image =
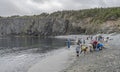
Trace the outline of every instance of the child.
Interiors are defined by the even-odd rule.
[[[80,47],[79,43],[77,43],[76,50],[77,57],[79,57]]]
[[[88,48],[87,46],[83,44],[82,46],[81,44],[81,50],[80,55],[83,51],[84,53],[85,54]]]

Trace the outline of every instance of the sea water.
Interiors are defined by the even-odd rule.
[[[0,40],[0,72],[27,72],[28,68],[29,68],[34,64],[42,59],[43,58],[48,56],[46,55],[49,55],[53,53],[53,51],[58,50],[65,46],[66,46],[65,40],[62,39],[48,38],[43,39],[38,37],[1,37]]]

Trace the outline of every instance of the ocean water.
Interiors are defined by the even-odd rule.
[[[38,37],[1,37],[0,40],[0,72],[27,72],[28,68],[29,68],[34,64],[42,59],[43,58],[48,56],[46,55],[49,55],[53,53],[53,51],[55,51],[61,49],[66,46],[65,40],[64,39],[48,38],[42,39]]]

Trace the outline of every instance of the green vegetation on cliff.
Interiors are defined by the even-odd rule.
[[[51,16],[57,18],[55,17],[60,18],[71,19],[76,21],[79,20],[86,18],[91,18],[91,21],[89,22],[95,22],[100,23],[104,22],[108,20],[115,20],[119,18],[120,16],[120,7],[116,7],[112,8],[98,8],[90,9],[80,10],[76,11],[78,10],[74,11],[76,10],[66,11],[61,11],[55,12],[49,15]],[[47,15],[46,13],[45,16]]]
[[[77,30],[80,31],[79,29],[83,29],[85,33],[89,34],[94,33],[102,32],[106,33],[117,32],[115,31],[119,32],[120,30],[120,28],[117,27],[116,29],[116,26],[120,26],[119,22],[120,18],[120,7],[113,7],[111,8],[97,8],[91,9],[77,10],[61,11],[55,12],[47,16],[46,15],[48,14],[43,13],[45,14],[45,17],[60,18],[67,19],[73,23],[73,21],[76,25],[75,29],[80,28]],[[117,21],[115,22],[111,22],[115,25],[111,27],[110,26],[112,25],[107,26],[108,24],[112,24],[110,23],[105,23],[108,21]],[[104,30],[105,29],[107,30]]]
[[[54,12],[50,14],[46,13],[43,13],[39,15],[36,15],[32,16],[33,18],[36,17],[45,18],[45,17],[60,18],[71,20],[77,22],[79,20],[87,18],[91,18],[90,21],[90,22],[97,23],[102,23],[109,20],[115,20],[119,18],[120,18],[120,7],[115,7],[111,8],[97,8],[91,9],[77,10],[72,10],[60,11]],[[11,16],[14,17],[20,17],[17,15],[15,16]],[[30,17],[28,16],[22,16],[26,18],[26,17]]]
[[[43,13],[39,15],[29,16],[22,16],[22,18],[30,18],[28,17],[37,18],[35,17],[44,18],[60,18],[67,19],[72,21],[77,22],[80,20],[82,20],[86,18],[90,18],[90,21],[88,22],[93,23],[100,24],[106,21],[111,20],[118,20],[116,19],[120,18],[120,7],[114,7],[112,8],[97,8],[91,9],[77,10],[72,10],[60,11],[54,12],[50,14],[47,13]],[[17,15],[13,16],[10,16],[13,18],[18,17],[19,19],[19,16]],[[2,18],[1,16],[0,18]]]

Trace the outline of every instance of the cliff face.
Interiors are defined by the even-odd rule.
[[[0,36],[5,35],[24,35],[41,36],[53,36],[58,35],[75,34],[85,34],[102,33],[120,32],[120,7],[115,7],[117,8],[99,8],[82,10],[74,11],[60,11],[49,14],[45,13],[39,14],[41,15],[27,16],[21,16],[23,17],[18,16],[6,17],[7,18],[1,17],[0,18]]]
[[[90,18],[83,19],[76,22],[77,21],[73,21],[69,19],[57,18],[44,17],[42,18],[38,16],[39,17],[34,17],[30,16],[32,17],[14,17],[4,18],[0,18],[0,36],[9,35],[22,35],[39,36],[53,36],[58,35],[75,34],[83,34],[81,33],[87,34],[91,34],[100,32],[107,33],[118,31],[120,31],[120,28],[118,28],[120,20],[119,18],[117,21],[111,21],[103,22],[105,23],[98,25],[93,24],[95,23],[91,24],[90,23]]]
[[[71,24],[70,24],[69,20],[62,19],[58,18],[54,19],[56,18],[52,19],[54,18],[43,18],[35,17],[36,18],[27,17],[25,18],[19,17],[15,18],[0,18],[0,35],[25,35],[40,36],[44,36],[59,35],[63,35],[69,33],[71,28],[72,28]]]

